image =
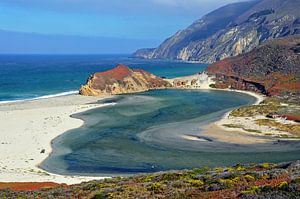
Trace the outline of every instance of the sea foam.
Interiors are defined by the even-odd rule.
[[[45,99],[50,98],[63,96],[76,94],[80,93],[77,91],[65,91],[67,92],[63,92],[55,94],[45,95],[37,97],[31,98],[20,99],[16,100],[0,101],[0,104],[13,103],[18,102],[31,101],[41,99]]]

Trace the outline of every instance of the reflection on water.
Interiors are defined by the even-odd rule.
[[[201,137],[201,126],[216,120],[231,108],[252,103],[256,100],[252,97],[241,93],[218,91],[165,90],[164,90],[159,90],[140,94],[119,96],[113,99],[106,100],[105,103],[117,102],[116,105],[91,110],[73,116],[85,120],[85,124],[80,128],[68,131],[54,140],[53,145],[54,150],[51,156],[44,161],[41,167],[54,173],[69,174],[100,175],[150,172],[164,170],[190,168],[204,166],[212,166],[231,165],[236,163],[259,162],[267,161],[272,162],[285,161],[299,159],[299,142],[293,142],[275,144],[240,145],[221,142],[205,137]],[[195,141],[183,139],[182,135],[198,137],[200,141]]]

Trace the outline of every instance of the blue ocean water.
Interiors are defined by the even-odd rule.
[[[159,76],[170,77],[175,77],[197,73],[205,69],[207,65],[205,64],[200,64],[177,62],[154,60],[146,60],[129,58],[129,55],[0,55],[0,102],[7,101],[29,99],[58,94],[67,94],[71,91],[75,92],[78,91],[80,86],[85,83],[88,76],[93,73],[108,70],[120,63],[127,65],[132,68],[142,68]]]

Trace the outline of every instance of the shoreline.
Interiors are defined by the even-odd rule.
[[[235,109],[232,109],[224,114],[221,118],[221,119],[209,125],[206,125],[208,126],[212,125],[213,129],[214,127],[217,129],[221,129],[228,132],[232,132],[245,133],[250,133],[240,129],[234,129],[223,126],[224,124],[232,122],[231,121],[229,117],[230,113]],[[250,91],[246,91],[231,89],[213,89],[216,90],[222,90],[235,92],[242,93],[255,97],[256,99],[255,103],[251,104],[252,105],[257,105],[259,104],[266,99],[266,96],[256,93]],[[207,127],[205,128],[208,129]],[[216,126],[213,126],[214,125]]]
[[[53,139],[67,131],[74,128],[78,128],[83,125],[84,121],[70,117],[73,114],[109,105],[97,102],[106,98],[104,97],[87,97],[74,94],[62,96],[17,102],[7,103],[0,104],[0,134],[1,138],[0,147],[0,170],[0,182],[52,182],[69,184],[73,184],[91,180],[103,179],[103,177],[73,176],[67,176],[50,173],[39,168],[40,163],[51,154],[52,150],[51,143]]]
[[[228,128],[223,126],[224,123],[230,122],[229,114],[236,108],[233,108],[233,109],[224,113],[222,117],[216,121],[206,125],[202,128],[203,130],[201,134],[203,136],[207,136],[213,138],[214,138],[220,141],[224,141],[229,143],[242,144],[253,144],[271,142],[270,138],[254,137],[249,137],[249,135],[254,135],[249,133],[245,132],[241,129],[234,129]],[[232,92],[243,93],[256,98],[256,101],[252,104],[248,104],[251,105],[257,105],[259,104],[266,99],[266,96],[256,93],[250,91],[246,91],[233,89],[224,89],[210,88],[206,90],[218,91],[227,91]],[[191,139],[192,138],[182,137],[183,139],[190,140],[196,140],[195,138]],[[199,89],[201,90],[205,90],[206,89]],[[247,140],[243,139],[247,138]]]
[[[79,93],[78,91],[73,90],[71,91],[62,92],[54,94],[42,95],[38,97],[30,98],[21,99],[9,100],[0,101],[0,105],[5,104],[12,104],[17,103],[28,102],[42,99],[46,99],[65,96],[71,95],[75,95]]]
[[[97,100],[102,100],[108,97],[89,97],[73,94],[50,98],[19,102],[0,104],[0,119],[4,117],[9,121],[16,119],[21,118],[21,124],[17,128],[8,125],[14,125],[8,122],[6,125],[0,123],[0,134],[2,138],[10,140],[0,142],[0,150],[5,152],[7,147],[12,151],[7,155],[0,152],[0,159],[9,161],[0,161],[0,182],[54,182],[59,183],[74,184],[86,181],[102,179],[106,177],[74,176],[68,176],[55,174],[47,172],[39,168],[39,164],[51,154],[52,150],[51,143],[53,139],[67,131],[82,126],[85,121],[70,117],[73,114],[105,106],[105,104],[97,104]],[[21,140],[32,147],[29,148],[23,146],[23,150],[14,149],[9,146],[16,136],[20,137],[16,140]],[[256,104],[262,101],[264,97],[258,94],[247,91],[243,91],[228,89],[207,89],[210,90],[215,90],[237,92],[244,93],[256,97]],[[228,115],[232,110],[226,113],[218,122],[227,119]],[[19,128],[28,133],[28,135],[23,135]],[[58,124],[52,124],[57,123],[56,119],[61,122]],[[223,132],[228,130],[220,128]],[[40,152],[45,148],[45,153]],[[30,115],[30,119],[25,118]],[[31,136],[29,141],[27,136]],[[58,128],[54,125],[60,125]],[[10,129],[14,131],[9,133]],[[5,136],[8,133],[10,137]],[[33,129],[29,126],[34,126]],[[31,142],[34,138],[34,143]],[[45,129],[47,132],[43,132]],[[26,157],[20,157],[21,155]],[[52,135],[47,135],[48,133]]]

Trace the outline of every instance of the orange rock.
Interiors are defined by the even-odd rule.
[[[82,95],[91,96],[116,95],[115,94],[133,93],[145,91],[153,89],[161,89],[173,86],[167,81],[150,73],[140,69],[131,69],[124,65],[120,64],[113,69],[103,72],[96,73],[90,77],[87,81],[86,85],[82,86],[79,93]]]

